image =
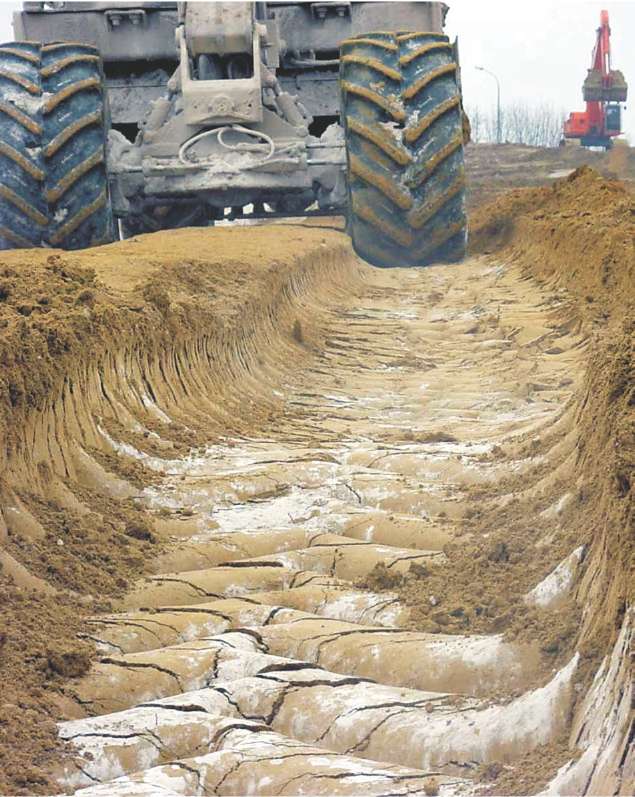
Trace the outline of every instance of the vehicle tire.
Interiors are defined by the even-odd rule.
[[[42,107],[43,130],[42,146],[46,175],[46,196],[49,220],[46,242],[51,246],[66,249],[78,249],[99,245],[113,240],[113,219],[109,196],[106,162],[106,127],[103,81],[100,56],[95,47],[79,43],[62,42],[41,45],[41,83],[45,98]]]
[[[44,191],[45,174],[40,144],[42,129],[40,67],[40,46],[33,43],[8,43],[0,46],[0,250],[40,246],[45,237],[48,217]]]
[[[435,33],[371,33],[342,41],[340,58],[341,114],[346,139],[349,204],[348,226],[356,253],[376,266],[422,266],[437,262],[456,262],[464,257],[467,238],[462,107],[452,46],[446,35]]]

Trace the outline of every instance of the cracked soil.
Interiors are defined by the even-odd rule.
[[[632,794],[633,782],[630,646],[633,624],[633,467],[635,456],[633,364],[634,202],[627,188],[584,168],[551,187],[517,190],[474,212],[471,257],[461,264],[420,269],[373,269],[353,257],[347,238],[337,230],[297,224],[161,233],[82,252],[18,251],[0,258],[0,497],[0,678],[0,790],[5,794],[182,795]]]

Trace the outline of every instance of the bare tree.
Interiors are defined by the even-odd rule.
[[[480,141],[483,133],[483,120],[481,111],[478,106],[473,106],[473,107],[466,109],[467,114],[470,121],[471,129],[471,139],[476,142]]]
[[[532,106],[519,102],[515,102],[501,106],[501,137],[504,142],[524,144],[536,147],[556,147],[561,139],[564,120],[566,116],[564,111],[546,103]],[[495,107],[485,112],[478,105],[466,108],[472,127],[472,139],[476,142],[495,142],[497,138],[497,112]]]

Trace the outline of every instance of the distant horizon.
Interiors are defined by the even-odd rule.
[[[490,111],[496,104],[496,84],[494,78],[477,70],[476,66],[483,66],[496,74],[501,84],[501,105],[522,102],[534,107],[546,104],[567,113],[586,110],[582,96],[582,84],[591,65],[591,56],[602,9],[608,9],[611,29],[612,67],[622,71],[629,86],[629,100],[623,105],[622,126],[631,145],[635,145],[635,4],[630,0],[612,0],[608,2],[593,0],[535,0],[530,4],[511,3],[498,0],[479,2],[472,0],[448,0],[449,7],[446,29],[451,38],[458,36],[464,104]]]
[[[612,33],[613,68],[623,71],[631,92],[635,92],[635,3],[630,0],[611,0],[605,3],[594,0],[535,0],[530,4],[511,3],[504,0],[488,0],[482,3],[471,0],[448,0],[449,6],[446,29],[451,38],[458,36],[464,101],[467,107],[477,106],[484,111],[491,111],[496,101],[496,82],[491,76],[476,70],[477,65],[496,73],[501,85],[501,102],[503,106],[519,102],[534,108],[546,104],[567,113],[584,110],[585,104],[582,99],[582,83],[589,67],[601,10],[608,9]],[[12,13],[21,8],[21,3],[0,1],[0,42],[13,40]],[[635,95],[627,103],[622,115],[624,132],[631,145],[635,145]]]

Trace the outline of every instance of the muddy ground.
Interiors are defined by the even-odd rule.
[[[156,472],[108,445],[104,433],[154,457],[174,458],[209,445],[274,429],[285,411],[281,397],[259,395],[257,384],[237,389],[227,352],[236,348],[254,366],[289,374],[326,346],[324,329],[292,314],[297,295],[353,290],[346,272],[366,269],[353,260],[347,238],[333,230],[277,225],[271,228],[192,231],[141,237],[86,253],[6,252],[0,258],[0,454],[2,505],[0,520],[2,625],[0,629],[0,792],[10,794],[51,793],[60,789],[50,778],[64,752],[54,722],[80,715],[73,688],[95,656],[85,617],[111,609],[156,556],[169,550],[168,511],[149,510],[138,498],[138,488],[156,483]],[[633,474],[635,462],[635,397],[633,379],[633,305],[635,301],[634,205],[630,189],[587,168],[545,187],[515,190],[472,212],[473,255],[492,260],[547,292],[562,336],[579,335],[580,373],[562,373],[559,390],[575,389],[562,408],[572,448],[554,455],[561,432],[525,436],[483,455],[483,465],[503,466],[527,457],[536,459],[532,471],[469,487],[457,535],[443,548],[448,562],[431,568],[418,564],[396,576],[380,566],[360,581],[375,590],[395,589],[411,611],[409,627],[435,633],[503,633],[507,639],[540,643],[543,678],[578,649],[582,656],[580,695],[615,640],[633,596]],[[487,765],[478,776],[492,794],[532,793],[541,787],[570,755],[565,737],[512,766]],[[555,611],[524,608],[523,595],[577,547],[585,551],[575,588]],[[159,411],[152,384],[187,396],[183,417],[168,424]],[[138,387],[135,418],[144,422],[136,431],[116,397],[125,374],[133,374]],[[284,318],[284,366],[273,365],[265,352],[255,364],[253,350],[279,345],[274,325]],[[472,335],[480,335],[497,321],[486,315],[475,319]],[[223,372],[227,379],[205,383],[205,368]],[[436,429],[437,442],[452,443],[453,429]],[[559,357],[557,341],[543,355]],[[547,547],[534,544],[554,532]],[[187,525],[187,510],[177,520]],[[187,376],[194,362],[197,376]]]

